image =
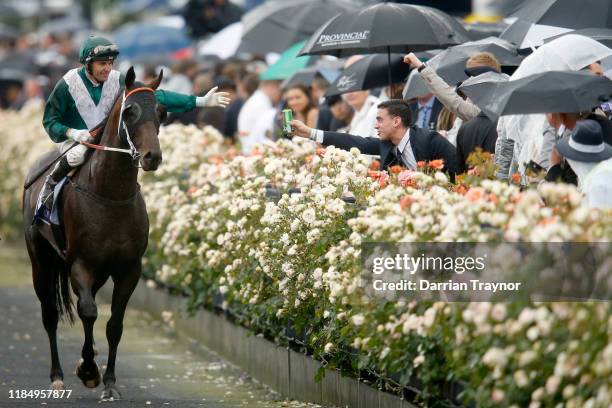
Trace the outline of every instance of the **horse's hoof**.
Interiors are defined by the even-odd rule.
[[[121,400],[121,395],[117,389],[114,385],[107,385],[101,395],[101,402],[112,402],[114,401]]]
[[[59,380],[59,379],[53,381],[50,386],[50,390],[63,390],[65,389],[63,380]]]
[[[87,388],[96,388],[101,382],[101,377],[99,371],[98,364],[94,361],[94,365],[92,369],[86,370],[82,368],[84,360],[80,359],[77,365],[76,370],[76,374],[78,377]]]

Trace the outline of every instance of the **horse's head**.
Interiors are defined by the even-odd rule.
[[[157,106],[155,91],[163,78],[163,70],[151,84],[142,84],[135,81],[135,73],[131,67],[126,74],[125,83],[125,91],[120,121],[121,137],[135,151],[142,167],[146,171],[153,171],[157,169],[162,160],[162,154],[158,138],[160,123],[160,111]]]

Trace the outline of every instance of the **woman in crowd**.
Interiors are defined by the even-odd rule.
[[[317,106],[313,101],[308,87],[299,83],[297,84],[292,84],[286,89],[285,94],[286,104],[293,112],[293,118],[302,121],[310,126],[315,127],[316,125],[319,111]]]

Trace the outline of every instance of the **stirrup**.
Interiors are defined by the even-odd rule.
[[[51,210],[53,205],[54,188],[57,183],[55,183],[51,180],[46,180],[44,187],[43,185],[43,190],[41,193],[41,201],[42,205]],[[48,189],[48,191],[44,190]]]

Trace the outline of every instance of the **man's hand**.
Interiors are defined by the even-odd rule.
[[[66,136],[71,139],[75,141],[80,143],[83,142],[90,142],[92,138],[90,132],[86,129],[68,129],[67,133],[66,131]]]
[[[312,129],[306,125],[302,122],[294,119],[288,123],[291,125],[293,131],[292,134],[294,136],[298,136],[308,138],[310,137],[311,131]]]
[[[224,108],[228,106],[230,102],[229,93],[225,92],[215,92],[219,88],[215,85],[204,97],[196,97],[196,107],[209,107],[220,106]]]
[[[564,158],[557,150],[554,146],[550,154],[550,160],[549,158],[550,167],[557,165],[562,163]]]
[[[404,56],[403,61],[404,63],[409,64],[411,68],[417,69],[421,67],[423,64],[421,60],[413,53]]]

